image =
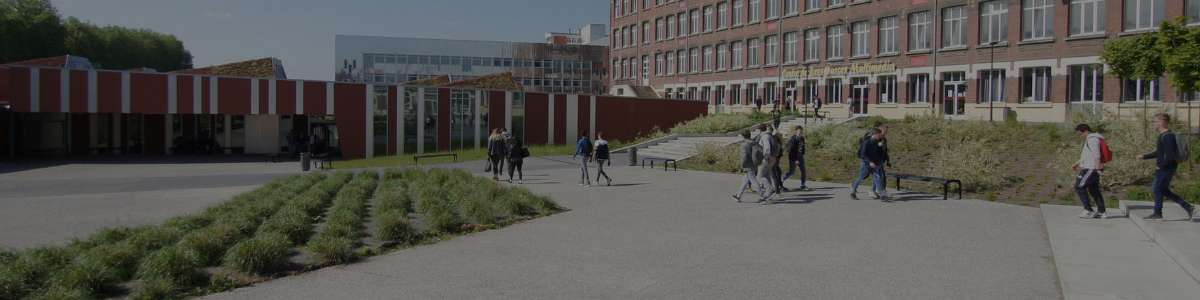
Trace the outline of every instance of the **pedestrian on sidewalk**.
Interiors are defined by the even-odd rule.
[[[591,184],[588,172],[588,163],[592,160],[593,145],[585,130],[579,138],[572,159],[580,159],[580,164],[581,176],[579,185],[584,186],[590,186]]]
[[[780,144],[771,127],[767,123],[760,126],[760,133],[758,137],[758,143],[765,157],[760,167],[759,174],[761,174],[766,181],[764,184],[771,189],[759,188],[763,195],[761,203],[766,204],[773,204],[772,197],[780,193],[777,185],[778,177],[775,171],[778,167],[781,149]]]
[[[1077,174],[1074,189],[1083,206],[1085,211],[1078,216],[1081,218],[1106,218],[1106,207],[1100,186],[1101,176],[1103,168],[1102,153],[1102,145],[1104,137],[1100,134],[1092,131],[1088,124],[1078,124],[1074,131],[1084,137],[1084,143],[1081,150],[1080,159],[1071,167]],[[1097,209],[1095,210],[1091,207],[1094,200]]]
[[[1197,213],[1195,207],[1170,190],[1170,185],[1177,170],[1179,162],[1187,159],[1180,156],[1176,136],[1170,129],[1170,115],[1163,113],[1155,114],[1154,126],[1159,132],[1155,151],[1140,156],[1141,159],[1156,159],[1157,168],[1151,190],[1153,194],[1154,204],[1153,213],[1144,219],[1151,220],[1162,220],[1163,197],[1167,197],[1179,205],[1187,212],[1188,220],[1192,220]]]
[[[772,177],[775,188],[776,191],[781,193],[789,191],[783,186],[783,174],[781,166],[785,150],[782,136],[783,132],[776,127],[773,127],[770,136],[776,153],[774,163],[772,167]]]
[[[822,118],[819,112],[819,111],[822,106],[822,102],[819,98],[814,96],[813,103],[813,107],[814,111],[813,112],[813,117],[816,118]]]
[[[799,191],[807,191],[811,190],[806,185],[807,176],[805,160],[804,157],[806,153],[806,140],[804,134],[804,128],[800,125],[795,126],[793,135],[789,139],[787,144],[788,162],[788,173],[781,180],[785,181],[793,175],[798,168],[800,172],[801,185]]]
[[[603,132],[597,132],[597,138],[595,142],[594,157],[597,164],[598,173],[596,177],[598,183],[602,176],[606,181],[606,185],[611,186],[612,180],[604,170],[606,164],[611,165],[609,145],[608,141],[604,139]]]
[[[761,195],[765,194],[762,186],[757,179],[758,167],[764,157],[763,153],[756,140],[751,138],[751,134],[748,130],[741,133],[742,140],[741,151],[741,167],[746,173],[743,182],[738,190],[736,194],[730,196],[740,204],[741,198],[747,189],[755,192]],[[754,187],[758,187],[757,191]]]
[[[891,168],[890,157],[890,151],[888,145],[887,134],[889,129],[887,125],[877,120],[871,130],[867,131],[860,141],[860,145],[865,141],[872,139],[876,129],[881,133],[882,138],[879,142],[884,160],[884,165]],[[881,173],[885,176],[886,172],[883,170],[879,170],[863,173],[862,170],[869,168],[868,164],[864,162],[860,167],[860,175],[852,185],[853,191],[852,199],[857,200],[856,194],[858,185],[869,177],[877,173]],[[873,189],[875,184],[881,185],[878,189],[886,192],[886,177],[884,177],[877,182],[873,181]],[[873,199],[882,199],[881,193],[873,193]],[[863,149],[859,147],[860,153]]]
[[[878,128],[871,128],[872,135],[869,139],[865,139],[859,148],[859,157],[862,161],[859,177],[853,182],[852,187],[851,198],[857,201],[857,188],[867,176],[874,176],[873,180],[872,191],[877,199],[880,199],[886,202],[889,201],[885,192],[883,182],[885,179],[884,165],[886,160],[886,154],[883,141],[884,139],[882,131]]]
[[[494,180],[499,180],[499,176],[503,173],[502,162],[505,158],[506,150],[503,137],[499,128],[493,130],[493,132],[488,139],[487,154],[490,165],[488,168],[492,173]]]
[[[777,108],[772,111],[773,119],[773,128],[777,131],[779,131],[783,129],[779,128],[781,122],[782,112]]]
[[[508,172],[508,182],[513,183],[514,170],[517,175],[517,184],[523,184],[523,159],[529,156],[529,152],[518,137],[512,137],[507,140],[507,150]]]

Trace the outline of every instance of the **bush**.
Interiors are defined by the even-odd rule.
[[[74,288],[51,287],[29,299],[42,300],[42,299],[49,300],[79,300],[96,299],[91,293],[90,291],[82,289]]]
[[[329,235],[319,235],[308,243],[308,249],[314,253],[319,258],[328,263],[344,263],[354,259],[354,242],[350,239],[345,237]]]
[[[164,227],[151,227],[136,228],[136,233],[129,237],[129,241],[133,246],[142,251],[150,251],[171,245],[182,236],[182,232],[177,229]]]
[[[426,224],[433,230],[443,232],[451,232],[455,230],[458,225],[462,223],[454,208],[451,203],[444,201],[429,201],[421,210]]]
[[[122,242],[122,243],[98,246],[88,250],[83,256],[90,259],[94,259],[100,262],[105,266],[112,269],[116,277],[123,280],[131,278],[136,270],[138,261],[144,253],[128,242]]]
[[[280,269],[287,264],[291,248],[288,238],[284,235],[272,233],[265,233],[238,243],[228,250],[223,259],[224,266],[246,273],[266,274]]]
[[[179,298],[174,295],[174,291],[176,288],[176,284],[169,280],[161,279],[144,280],[140,285],[135,288],[130,298],[136,300],[150,300],[171,299],[175,299]]]
[[[168,247],[154,252],[145,257],[138,266],[137,277],[144,281],[157,280],[155,279],[167,280],[176,284],[187,285],[195,282],[200,274],[201,264],[198,259],[180,247]]]
[[[736,173],[741,171],[741,155],[740,151],[741,143],[725,146],[714,143],[704,143],[697,146],[698,154],[688,160],[698,163],[702,165],[701,169],[708,171]]]
[[[488,201],[481,199],[464,199],[460,202],[459,207],[460,213],[467,222],[479,225],[492,225],[496,223],[498,217],[497,210],[492,201]]]
[[[56,274],[50,283],[52,289],[56,288],[71,291],[77,290],[84,291],[89,295],[108,289],[120,280],[117,273],[120,272],[103,260],[104,258],[87,255],[76,258],[74,262],[67,267]]]
[[[671,129],[669,133],[678,134],[722,134],[743,129],[772,119],[772,115],[756,112],[748,114],[740,113],[712,114],[678,124]]]
[[[279,211],[261,225],[258,232],[265,232],[278,233],[288,237],[292,243],[301,243],[311,233],[312,227],[312,218],[304,211],[300,208],[288,207],[279,210]]]
[[[0,266],[0,299],[19,299],[37,289],[54,271],[70,262],[75,253],[63,247],[41,247],[25,251],[10,263]]]
[[[389,241],[406,242],[414,238],[415,232],[404,213],[397,210],[376,214],[377,232],[376,237],[381,240]]]
[[[202,265],[207,266],[215,264],[228,247],[234,243],[241,235],[239,231],[235,226],[224,223],[218,223],[190,233],[182,238],[177,245],[197,258]]]
[[[1136,186],[1126,188],[1125,193],[1125,198],[1129,200],[1140,201],[1148,201],[1152,199],[1152,195],[1149,189],[1145,187]]]
[[[191,215],[189,216],[183,216],[172,218],[163,223],[163,227],[172,228],[180,231],[187,232],[202,228],[208,225],[212,221],[200,215]]]

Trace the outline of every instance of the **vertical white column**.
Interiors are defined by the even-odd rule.
[[[547,144],[552,145],[556,143],[555,140],[555,94],[548,94],[548,119],[547,127],[548,131],[547,136]]]
[[[259,94],[259,79],[250,79],[250,114],[255,115],[259,114],[259,103],[260,99]]]
[[[202,109],[201,107],[202,97],[203,93],[202,92],[203,87],[202,84],[202,80],[200,76],[193,76],[192,79],[192,101],[191,105],[193,114],[200,114]]]
[[[39,87],[40,81],[40,69],[35,67],[30,67],[30,107],[30,112],[40,112],[40,91]]]
[[[365,158],[372,158],[374,155],[374,131],[373,120],[374,116],[373,112],[374,104],[374,84],[367,84],[365,87],[366,90],[364,99],[365,105],[364,117],[365,121]]]
[[[231,147],[233,147],[231,143],[233,139],[231,135],[232,131],[232,116],[227,114],[223,115],[224,127],[223,143],[225,150],[224,150],[226,154],[230,154],[232,151]]]
[[[565,117],[566,123],[566,136],[564,142],[573,141],[577,138],[579,133],[578,129],[578,101],[579,95],[575,94],[567,95],[566,104],[566,113]]]
[[[587,97],[591,98],[590,99],[589,104],[589,129],[590,138],[594,140],[598,131],[596,118],[597,114],[596,109],[597,97],[593,95]]]
[[[514,92],[510,91],[505,91],[504,112],[504,122],[505,126],[504,126],[507,130],[511,130],[513,128],[512,123],[512,112]]]
[[[173,142],[173,138],[174,134],[173,130],[173,119],[177,116],[172,114],[167,114],[164,118],[164,129],[164,153],[171,154],[171,149]]]
[[[270,79],[268,86],[268,114],[273,115],[277,113],[276,109],[277,93],[277,81],[274,79]]]
[[[417,88],[417,94],[414,98],[416,102],[417,110],[416,118],[417,132],[417,148],[415,153],[420,154],[424,152],[424,127],[425,120],[424,95],[425,93],[424,88]]]
[[[487,101],[483,96],[487,94],[482,90],[477,90],[475,100],[475,106],[473,114],[474,125],[474,147],[477,149],[481,147],[480,140],[481,128],[484,124],[481,124],[482,105],[483,101]]]
[[[396,89],[397,91],[396,95],[394,95],[394,101],[396,109],[396,117],[397,123],[395,127],[396,132],[394,136],[396,139],[396,155],[403,155],[405,143],[404,135],[405,131],[405,119],[406,112],[403,103],[406,93],[405,89],[403,85],[398,85]]]
[[[167,94],[168,92],[167,103],[168,113],[173,114],[177,113],[177,78],[175,74],[169,74],[167,82]]]
[[[295,96],[295,114],[299,116],[304,114],[304,91],[303,89],[304,83],[301,79],[296,81]]]
[[[60,80],[59,84],[60,96],[59,103],[60,101],[60,111],[64,113],[70,113],[70,70],[63,68],[65,69],[60,69]],[[68,138],[68,142],[72,141]]]
[[[88,96],[88,104],[87,108],[89,113],[93,113],[97,112],[98,108],[98,99],[97,76],[97,72],[94,70],[88,70],[88,80],[87,84]]]
[[[121,73],[121,113],[129,113],[130,111],[131,100],[130,79],[130,73],[126,71]]]
[[[326,115],[335,115],[334,108],[335,108],[334,103],[334,84],[331,82],[326,82],[326,93],[325,102],[326,108]]]
[[[209,95],[209,109],[208,113],[213,114],[219,113],[219,84],[218,86],[219,81],[217,77],[209,77],[210,82],[209,87],[210,92]]]

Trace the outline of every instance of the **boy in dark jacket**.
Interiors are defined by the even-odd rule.
[[[597,164],[598,173],[596,177],[598,183],[602,176],[606,181],[606,185],[611,186],[611,179],[604,170],[605,164],[610,164],[610,153],[608,141],[604,139],[603,132],[597,132],[597,139],[595,142],[594,157]]]
[[[885,194],[883,183],[885,176],[883,165],[885,164],[887,156],[883,140],[884,140],[882,130],[874,127],[871,131],[871,137],[863,141],[859,148],[859,157],[863,163],[860,169],[860,177],[852,185],[852,189],[851,198],[857,200],[857,186],[868,176],[874,176],[872,190],[877,197],[885,201],[888,200]]]
[[[512,184],[514,171],[518,174],[517,183],[519,184],[523,183],[523,159],[527,154],[527,150],[523,147],[523,143],[516,137],[507,138],[506,157],[508,164],[508,182]]]
[[[1152,186],[1154,205],[1153,213],[1144,219],[1151,220],[1162,220],[1162,212],[1163,197],[1167,197],[1182,207],[1187,213],[1189,221],[1193,219],[1197,212],[1195,207],[1170,190],[1170,185],[1177,170],[1179,158],[1178,147],[1175,134],[1169,130],[1170,116],[1165,113],[1160,113],[1155,116],[1155,127],[1159,132],[1155,151],[1140,156],[1141,159],[1156,159],[1157,168]]]
[[[588,136],[586,131],[582,133],[577,142],[576,149],[571,159],[575,159],[581,156],[580,165],[581,173],[580,186],[591,186],[590,179],[588,172],[588,164],[592,157],[593,145]]]
[[[785,181],[793,175],[798,167],[800,174],[801,185],[799,190],[806,191],[810,189],[806,186],[807,175],[804,157],[806,153],[806,140],[804,134],[804,130],[802,126],[796,126],[795,131],[789,139],[787,144],[788,164],[788,171],[782,180]]]

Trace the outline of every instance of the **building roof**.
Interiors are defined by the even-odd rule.
[[[64,55],[47,57],[6,63],[2,64],[13,65],[49,67],[77,69],[93,69],[92,65],[88,59],[80,56]]]
[[[176,71],[171,73],[184,74],[210,75],[225,76],[232,76],[262,78],[287,79],[286,73],[280,60],[276,58],[267,57],[256,59],[186,70]]]
[[[434,77],[406,82],[404,83],[405,85],[420,86],[425,86],[436,87],[444,85],[450,83],[449,76],[445,75],[440,75]]]
[[[483,76],[472,79],[458,81],[445,84],[442,86],[449,87],[460,87],[484,89],[495,90],[522,91],[523,87],[514,78],[511,72],[503,72],[505,73],[500,73]]]

